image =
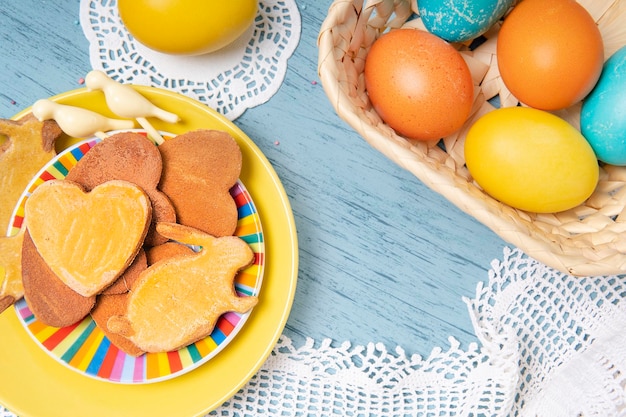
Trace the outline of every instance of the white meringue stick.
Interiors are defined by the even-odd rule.
[[[158,144],[163,143],[163,138],[146,119],[148,117],[154,117],[171,124],[178,122],[181,119],[175,114],[162,109],[155,105],[129,85],[118,83],[103,72],[98,70],[91,70],[85,78],[85,83],[88,90],[101,90],[105,95],[106,102],[111,111],[120,117],[129,118],[135,118],[142,127],[148,132],[148,136]]]
[[[47,99],[40,99],[33,105],[32,110],[33,115],[40,121],[49,120],[53,119],[65,133],[73,137],[80,138],[88,138],[94,136],[102,138],[108,137],[105,132],[112,130],[122,130],[134,128],[135,125],[133,120],[112,119],[90,110],[73,106],[60,104]]]

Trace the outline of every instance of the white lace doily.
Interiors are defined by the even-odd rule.
[[[255,22],[239,39],[227,47],[212,53],[199,56],[177,56],[159,53],[148,48],[136,41],[126,30],[120,19],[115,0],[80,0],[80,23],[89,42],[89,53],[92,68],[104,71],[112,78],[120,82],[159,87],[178,92],[207,104],[232,121],[249,109],[265,102],[277,92],[284,79],[288,60],[299,42],[301,30],[301,19],[295,0],[260,0]]]
[[[476,298],[465,300],[480,344],[472,344],[466,351],[451,337],[448,350],[436,348],[428,358],[409,356],[399,346],[392,353],[383,344],[370,343],[366,346],[353,346],[347,342],[336,346],[329,340],[316,342],[309,338],[304,346],[296,347],[287,337],[282,337],[263,367],[241,391],[209,416],[362,416],[450,416],[617,417],[626,416],[626,305],[622,300],[626,292],[626,278],[613,276],[578,278],[560,273],[529,258],[520,251],[506,248],[503,261],[493,260],[488,283],[478,285]],[[10,412],[0,407],[0,417],[15,417]]]
[[[243,390],[211,415],[224,416],[260,415],[294,416],[299,415],[470,416],[609,417],[626,415],[626,331],[626,305],[621,301],[626,292],[625,277],[578,278],[562,274],[527,257],[521,251],[506,249],[503,261],[493,261],[488,284],[479,284],[475,298],[466,302],[481,346],[473,345],[465,352],[453,338],[449,350],[435,349],[428,358],[407,357],[400,347],[390,353],[381,343],[353,347],[348,343],[333,348],[329,340],[317,345],[310,340],[306,346],[296,349],[288,339],[283,338],[265,365]]]

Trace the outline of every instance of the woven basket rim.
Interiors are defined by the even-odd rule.
[[[366,2],[355,0],[335,0],[331,5],[318,37],[318,73],[325,92],[338,115],[345,121],[373,147],[403,168],[408,170],[429,187],[443,196],[460,209],[492,230],[505,241],[518,247],[532,257],[560,271],[575,275],[612,275],[626,272],[626,242],[615,238],[622,230],[620,223],[615,231],[610,228],[594,232],[581,232],[565,237],[563,232],[553,232],[549,230],[551,221],[556,231],[563,222],[552,214],[540,215],[521,211],[502,204],[486,194],[469,179],[467,173],[459,174],[460,168],[439,152],[446,152],[436,145],[413,141],[398,135],[378,118],[364,94],[362,75],[356,67],[362,64],[369,44],[387,29],[402,26],[415,7],[415,1],[401,0],[378,0]],[[477,118],[481,111],[491,111],[482,106],[489,105],[486,97],[480,98],[481,90],[474,110]],[[375,21],[380,26],[372,27],[370,23]],[[473,122],[471,118],[466,124],[465,129]],[[573,225],[583,230],[585,225]],[[616,0],[606,0],[607,4]]]

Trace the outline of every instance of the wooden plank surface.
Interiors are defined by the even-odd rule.
[[[486,281],[490,261],[501,256],[504,242],[485,227],[466,215],[373,149],[335,114],[317,77],[317,35],[331,1],[298,0],[302,21],[302,31],[299,45],[291,59],[284,83],[276,95],[264,104],[247,111],[234,122],[253,139],[273,164],[290,198],[297,226],[300,249],[300,266],[297,293],[285,333],[299,343],[306,337],[358,344],[381,341],[390,349],[400,346],[409,354],[428,355],[434,347],[447,348],[449,335],[459,339],[463,345],[476,341],[462,296],[472,297],[479,281]],[[1,0],[0,5],[0,117],[8,118],[39,99],[80,87],[79,81],[90,69],[88,43],[78,22],[79,1]]]

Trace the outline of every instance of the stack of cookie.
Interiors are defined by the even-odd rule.
[[[255,258],[251,248],[234,234],[239,213],[229,190],[237,182],[242,166],[242,153],[236,141],[225,131],[197,130],[169,138],[157,147],[146,135],[132,130],[108,135],[90,149],[63,180],[52,179],[37,187],[27,199],[24,208],[24,225],[16,236],[0,238],[0,312],[23,296],[37,320],[50,326],[61,327],[74,324],[89,314],[112,342],[129,355],[176,350],[209,335],[220,315],[229,311],[245,313],[257,303],[257,297],[238,297],[233,284],[237,272],[249,265]],[[1,121],[0,130],[8,138],[0,146],[0,194],[14,196],[0,207],[2,225],[8,223],[17,200],[34,174],[54,156],[54,142],[62,133],[55,120],[40,121],[30,115],[19,121]],[[30,154],[36,149],[43,157],[16,164],[14,154],[25,147]]]

